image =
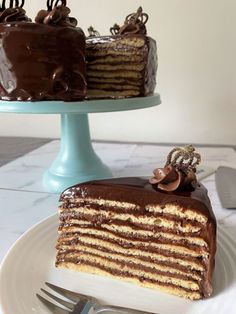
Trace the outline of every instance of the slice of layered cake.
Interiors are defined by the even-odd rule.
[[[98,32],[93,32],[90,27],[90,35],[86,41],[87,78],[88,82],[88,98],[113,98],[126,97],[145,96],[153,94],[156,84],[157,56],[156,41],[146,35],[147,31],[145,25],[148,19],[148,15],[142,11],[141,6],[136,13],[128,15],[122,28],[116,24],[111,28],[112,36],[99,36]]]
[[[195,171],[200,158],[192,146],[188,146],[183,149],[179,148],[173,150],[169,155],[165,167],[154,170],[154,177],[149,180],[142,178],[121,178],[95,181],[80,184],[66,190],[61,196],[59,236],[57,244],[56,266],[101,275],[107,275],[119,279],[133,282],[145,287],[159,289],[172,294],[194,300],[209,297],[212,292],[212,276],[214,268],[216,245],[216,222],[207,193],[206,189],[196,181]]]

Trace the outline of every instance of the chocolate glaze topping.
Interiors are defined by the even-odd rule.
[[[84,100],[87,90],[85,55],[85,36],[81,28],[75,27],[78,22],[74,19],[69,17],[70,10],[66,7],[66,1],[62,0],[62,5],[58,6],[59,0],[54,3],[52,0],[48,2],[48,11],[44,10],[40,11],[36,19],[38,23],[31,23],[25,14],[23,7],[24,2],[15,1],[17,6],[13,8],[13,1],[10,1],[10,8],[5,8],[5,2],[4,0],[0,12],[0,45],[2,48],[0,51],[1,69],[0,74],[0,100],[7,100],[30,101],[53,100],[71,101]]]

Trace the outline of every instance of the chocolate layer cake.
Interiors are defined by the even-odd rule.
[[[193,148],[189,146],[184,150],[173,150],[170,155],[176,154],[175,158],[167,163],[164,169],[158,169],[154,171],[155,177],[149,180],[142,178],[125,178],[102,180],[84,183],[70,188],[61,195],[59,238],[57,244],[56,266],[102,275],[106,275],[140,284],[145,287],[156,288],[172,294],[194,300],[209,297],[213,291],[211,281],[214,268],[214,262],[216,247],[216,222],[206,190],[202,185],[196,182],[194,159]],[[183,160],[188,158],[188,163],[183,162]]]
[[[36,18],[36,23],[32,23],[25,13],[23,8],[24,1],[19,7],[19,1],[15,1],[17,6],[13,8],[13,1],[10,1],[10,8],[6,8],[4,0],[0,12],[0,99],[5,100],[20,100],[24,101],[49,100],[58,100],[71,101],[84,99],[86,92],[85,38],[83,31],[77,27],[77,20],[69,17],[70,10],[66,6],[66,0],[61,0],[62,5],[58,5],[59,1],[55,1],[55,6],[53,6],[53,0],[47,2],[48,10],[41,10]]]
[[[124,26],[120,27],[116,24],[111,30],[113,35],[109,36],[100,36],[96,33],[90,31],[90,37],[87,38],[86,43],[87,74],[88,84],[88,96],[91,98],[113,98],[126,97],[145,96],[153,94],[156,84],[157,56],[156,41],[146,35],[146,29],[145,25],[148,19],[147,14],[143,13],[140,7],[136,14],[131,14],[126,18]]]

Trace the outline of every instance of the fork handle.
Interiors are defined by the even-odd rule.
[[[118,306],[105,305],[95,308],[95,314],[106,312],[114,313],[119,314],[156,314],[154,313],[148,312],[132,309],[127,308]]]

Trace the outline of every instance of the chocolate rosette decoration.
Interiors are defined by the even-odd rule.
[[[2,2],[0,8],[0,23],[14,22],[17,21],[31,21],[27,16],[25,11],[23,8],[24,4],[24,0],[18,1],[20,0],[10,0],[8,1],[8,5],[7,7],[7,2],[6,0],[2,0]]]
[[[148,14],[144,13],[142,7],[139,7],[136,13],[129,14],[126,18],[124,24],[124,25],[119,28],[118,33],[116,29],[115,31],[120,35],[129,34],[142,34],[146,35],[147,34],[146,25],[147,22],[149,17],[148,18]],[[113,31],[113,28],[111,28],[111,31]]]
[[[169,192],[174,191],[181,188],[189,186],[194,187],[197,181],[196,176],[196,168],[199,164],[201,160],[200,154],[196,153],[195,148],[191,144],[183,148],[176,147],[172,150],[167,157],[167,161],[164,168],[158,168],[153,171],[154,177],[149,180],[150,183],[157,186],[159,189],[164,190]]]
[[[47,0],[47,10],[40,10],[35,19],[36,24],[37,23],[49,25],[56,25],[70,27],[76,27],[77,25],[77,21],[74,17],[69,17],[70,12],[71,12],[69,8],[65,5],[67,5],[67,1],[65,0],[55,0],[57,1],[51,0]],[[58,4],[61,2],[61,5]]]

